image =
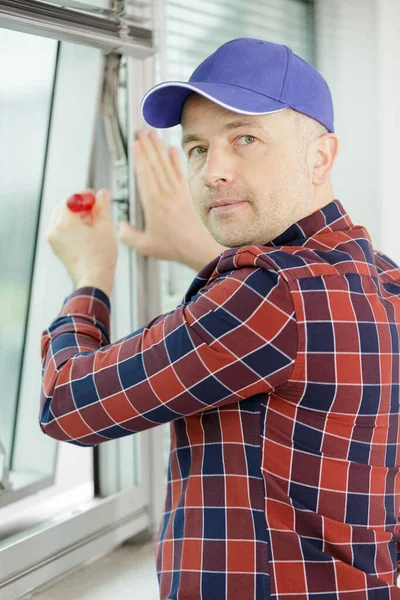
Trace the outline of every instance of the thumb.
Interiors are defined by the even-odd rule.
[[[118,225],[119,237],[120,241],[126,245],[146,255],[145,248],[145,238],[146,236],[144,232],[139,230],[132,226],[129,222],[125,221],[120,221]]]
[[[97,217],[111,218],[111,192],[107,189],[103,188],[97,192],[96,197],[96,202],[93,208],[95,211]]]

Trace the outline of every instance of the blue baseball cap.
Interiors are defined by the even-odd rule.
[[[195,92],[231,111],[239,114],[254,115],[271,113],[290,108],[311,117],[325,126],[330,132],[334,132],[333,119],[333,104],[331,94],[327,83],[318,70],[298,56],[287,46],[252,38],[237,38],[223,44],[197,67],[187,82],[179,81],[169,81],[156,85],[147,92],[142,101],[141,108],[143,119],[150,125],[156,128],[165,128],[172,127],[180,123],[184,103],[191,94]]]

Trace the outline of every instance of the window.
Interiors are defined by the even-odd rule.
[[[23,24],[24,33],[0,29],[0,73],[3,83],[0,93],[1,247],[0,283],[1,289],[1,332],[0,373],[2,384],[0,434],[9,473],[9,487],[0,490],[0,596],[6,600],[18,597],[51,577],[55,577],[83,561],[109,550],[128,538],[159,524],[150,511],[150,474],[156,473],[157,461],[149,468],[154,432],[147,432],[112,441],[97,448],[83,448],[56,441],[42,434],[38,422],[41,376],[40,343],[41,333],[57,315],[64,299],[74,288],[68,274],[45,239],[53,208],[72,193],[92,185],[97,188],[105,186],[116,192],[117,163],[102,127],[101,101],[106,79],[105,65],[114,53],[104,56],[104,46],[115,44],[113,38],[95,39],[92,46],[74,32],[74,42],[64,40],[69,33],[47,25],[50,38],[40,36],[35,25],[35,35],[24,32],[30,26],[28,17]],[[113,80],[124,140],[133,139],[133,127],[138,127],[133,107],[138,109],[145,86],[152,76],[144,60],[150,53],[148,30],[144,30],[142,46],[137,24],[138,39],[128,48],[132,55],[122,57],[121,90]],[[111,341],[115,340],[144,324],[145,318],[137,312],[138,296],[132,252],[121,245],[112,303]],[[135,209],[132,181],[127,181],[125,199]],[[107,114],[112,120],[115,116],[114,105],[107,99]],[[119,213],[120,203],[115,203],[115,222]],[[0,473],[4,470],[0,455]]]
[[[1,184],[0,223],[1,256],[0,269],[0,345],[2,349],[0,356],[0,379],[2,383],[2,392],[0,400],[0,439],[5,450],[7,468],[11,468],[11,460],[16,421],[18,392],[29,303],[34,255],[50,118],[57,51],[57,41],[36,37],[17,32],[0,29],[0,75],[2,83],[0,91],[0,154]]]

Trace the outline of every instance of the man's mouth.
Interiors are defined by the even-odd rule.
[[[211,203],[210,208],[210,212],[216,214],[233,210],[248,202],[243,200],[233,199],[220,199]]]

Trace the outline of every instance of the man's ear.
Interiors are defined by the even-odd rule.
[[[335,160],[339,150],[339,141],[337,135],[330,133],[319,136],[313,143],[313,153],[312,176],[312,183],[316,185],[322,185],[328,178],[333,168]]]

